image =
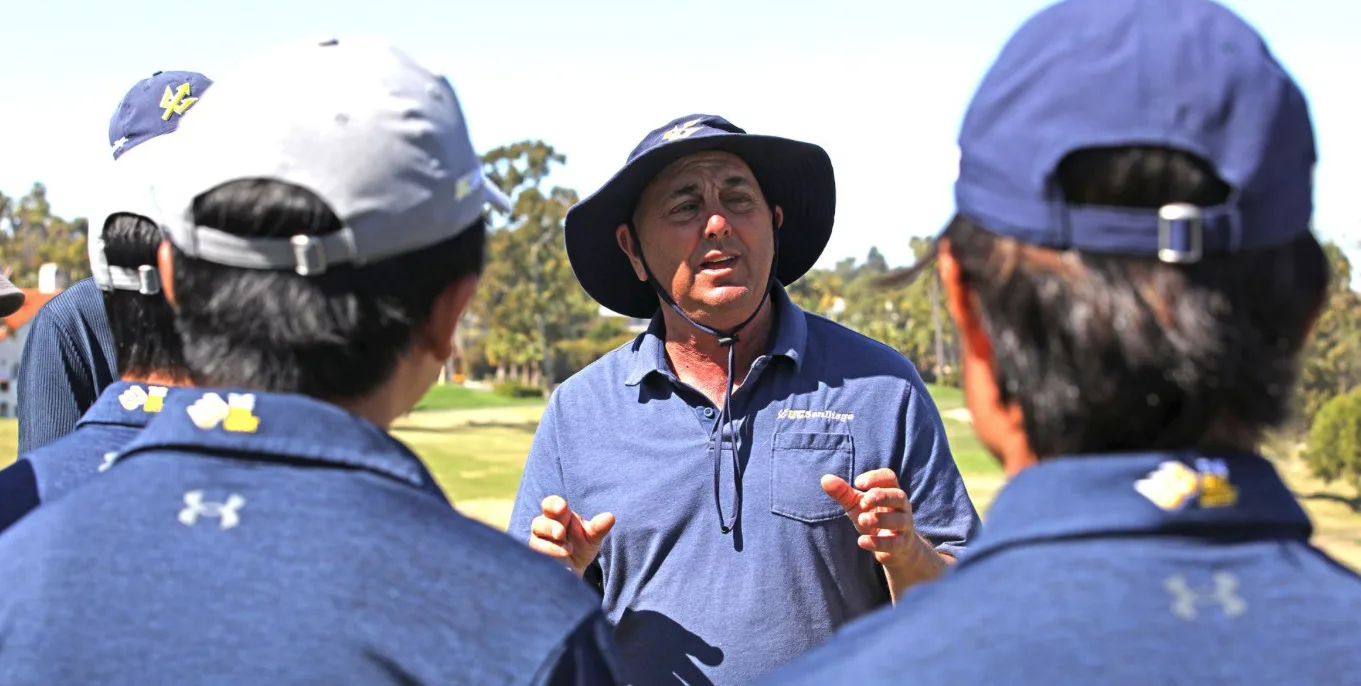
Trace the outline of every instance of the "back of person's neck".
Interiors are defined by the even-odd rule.
[[[665,348],[670,365],[681,380],[713,397],[708,389],[723,386],[727,379],[728,348],[719,344],[718,338],[697,328],[668,307],[662,307],[665,330]],[[775,316],[773,304],[768,298],[756,316],[737,333],[734,370],[735,386],[741,384],[754,361],[768,349],[774,329]]]
[[[192,382],[188,377],[179,375],[161,370],[153,370],[145,372],[131,372],[123,374],[120,378],[126,382],[169,387],[192,387]]]

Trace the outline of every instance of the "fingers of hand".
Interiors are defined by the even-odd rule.
[[[570,544],[564,543],[559,543],[535,536],[530,539],[529,546],[534,551],[556,559],[567,560],[571,557],[571,548]]]
[[[864,510],[872,510],[878,508],[883,508],[901,511],[910,511],[910,506],[906,494],[902,489],[895,487],[875,487],[862,494],[860,498],[859,507]]]
[[[606,512],[597,515],[591,519],[582,521],[582,527],[588,542],[598,545],[605,536],[611,530],[615,523],[615,518],[613,514]]]
[[[569,522],[571,511],[565,499],[559,496],[553,495],[545,498],[540,505],[544,516],[551,518],[566,526]]]
[[[861,535],[857,542],[859,547],[870,552],[892,554],[900,551],[908,540],[909,534],[885,530],[881,530],[871,535]]]
[[[829,474],[821,478],[820,484],[826,494],[835,500],[849,512],[857,506],[861,495],[842,478]]]
[[[562,543],[566,542],[567,529],[559,522],[546,516],[540,516],[533,519],[531,525],[531,532],[535,538],[542,539],[549,542],[558,543]]]
[[[888,468],[881,468],[860,474],[855,480],[855,488],[862,491],[866,491],[875,488],[898,488],[899,485],[896,472]]]
[[[870,532],[880,530],[885,530],[889,532],[907,532],[912,530],[912,522],[911,515],[902,511],[880,510],[862,512],[857,518],[856,523],[861,532]]]

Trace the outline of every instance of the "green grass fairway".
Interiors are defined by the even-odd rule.
[[[414,412],[395,423],[394,434],[420,454],[447,494],[460,510],[495,527],[506,527],[524,462],[544,405],[542,401],[503,398],[490,393],[451,385],[434,388]],[[1324,484],[1313,478],[1295,457],[1280,459],[1277,466],[1310,514],[1317,528],[1314,542],[1351,567],[1361,570],[1361,514],[1352,511],[1345,503],[1357,494],[1338,484]],[[976,440],[959,389],[932,387],[931,392],[942,416],[951,448],[975,504],[983,515],[1004,480],[998,465]],[[16,423],[11,419],[0,420],[0,467],[11,462],[17,443]]]
[[[541,404],[541,400],[508,398],[485,391],[468,388],[460,385],[449,384],[432,387],[414,409],[418,411],[469,409],[492,407],[509,407]]]

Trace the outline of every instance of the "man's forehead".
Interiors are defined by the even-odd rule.
[[[693,180],[697,176],[716,175],[724,177],[741,177],[754,182],[754,175],[747,163],[740,157],[730,152],[722,151],[706,151],[687,156],[674,161],[657,174],[650,185],[655,186],[663,186],[680,185]]]

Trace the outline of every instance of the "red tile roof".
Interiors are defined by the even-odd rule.
[[[41,292],[37,289],[24,288],[25,300],[21,308],[11,315],[0,320],[3,324],[3,328],[0,328],[0,341],[6,340],[10,332],[17,330],[30,321],[47,302],[60,293],[60,289],[54,292],[46,293]]]

